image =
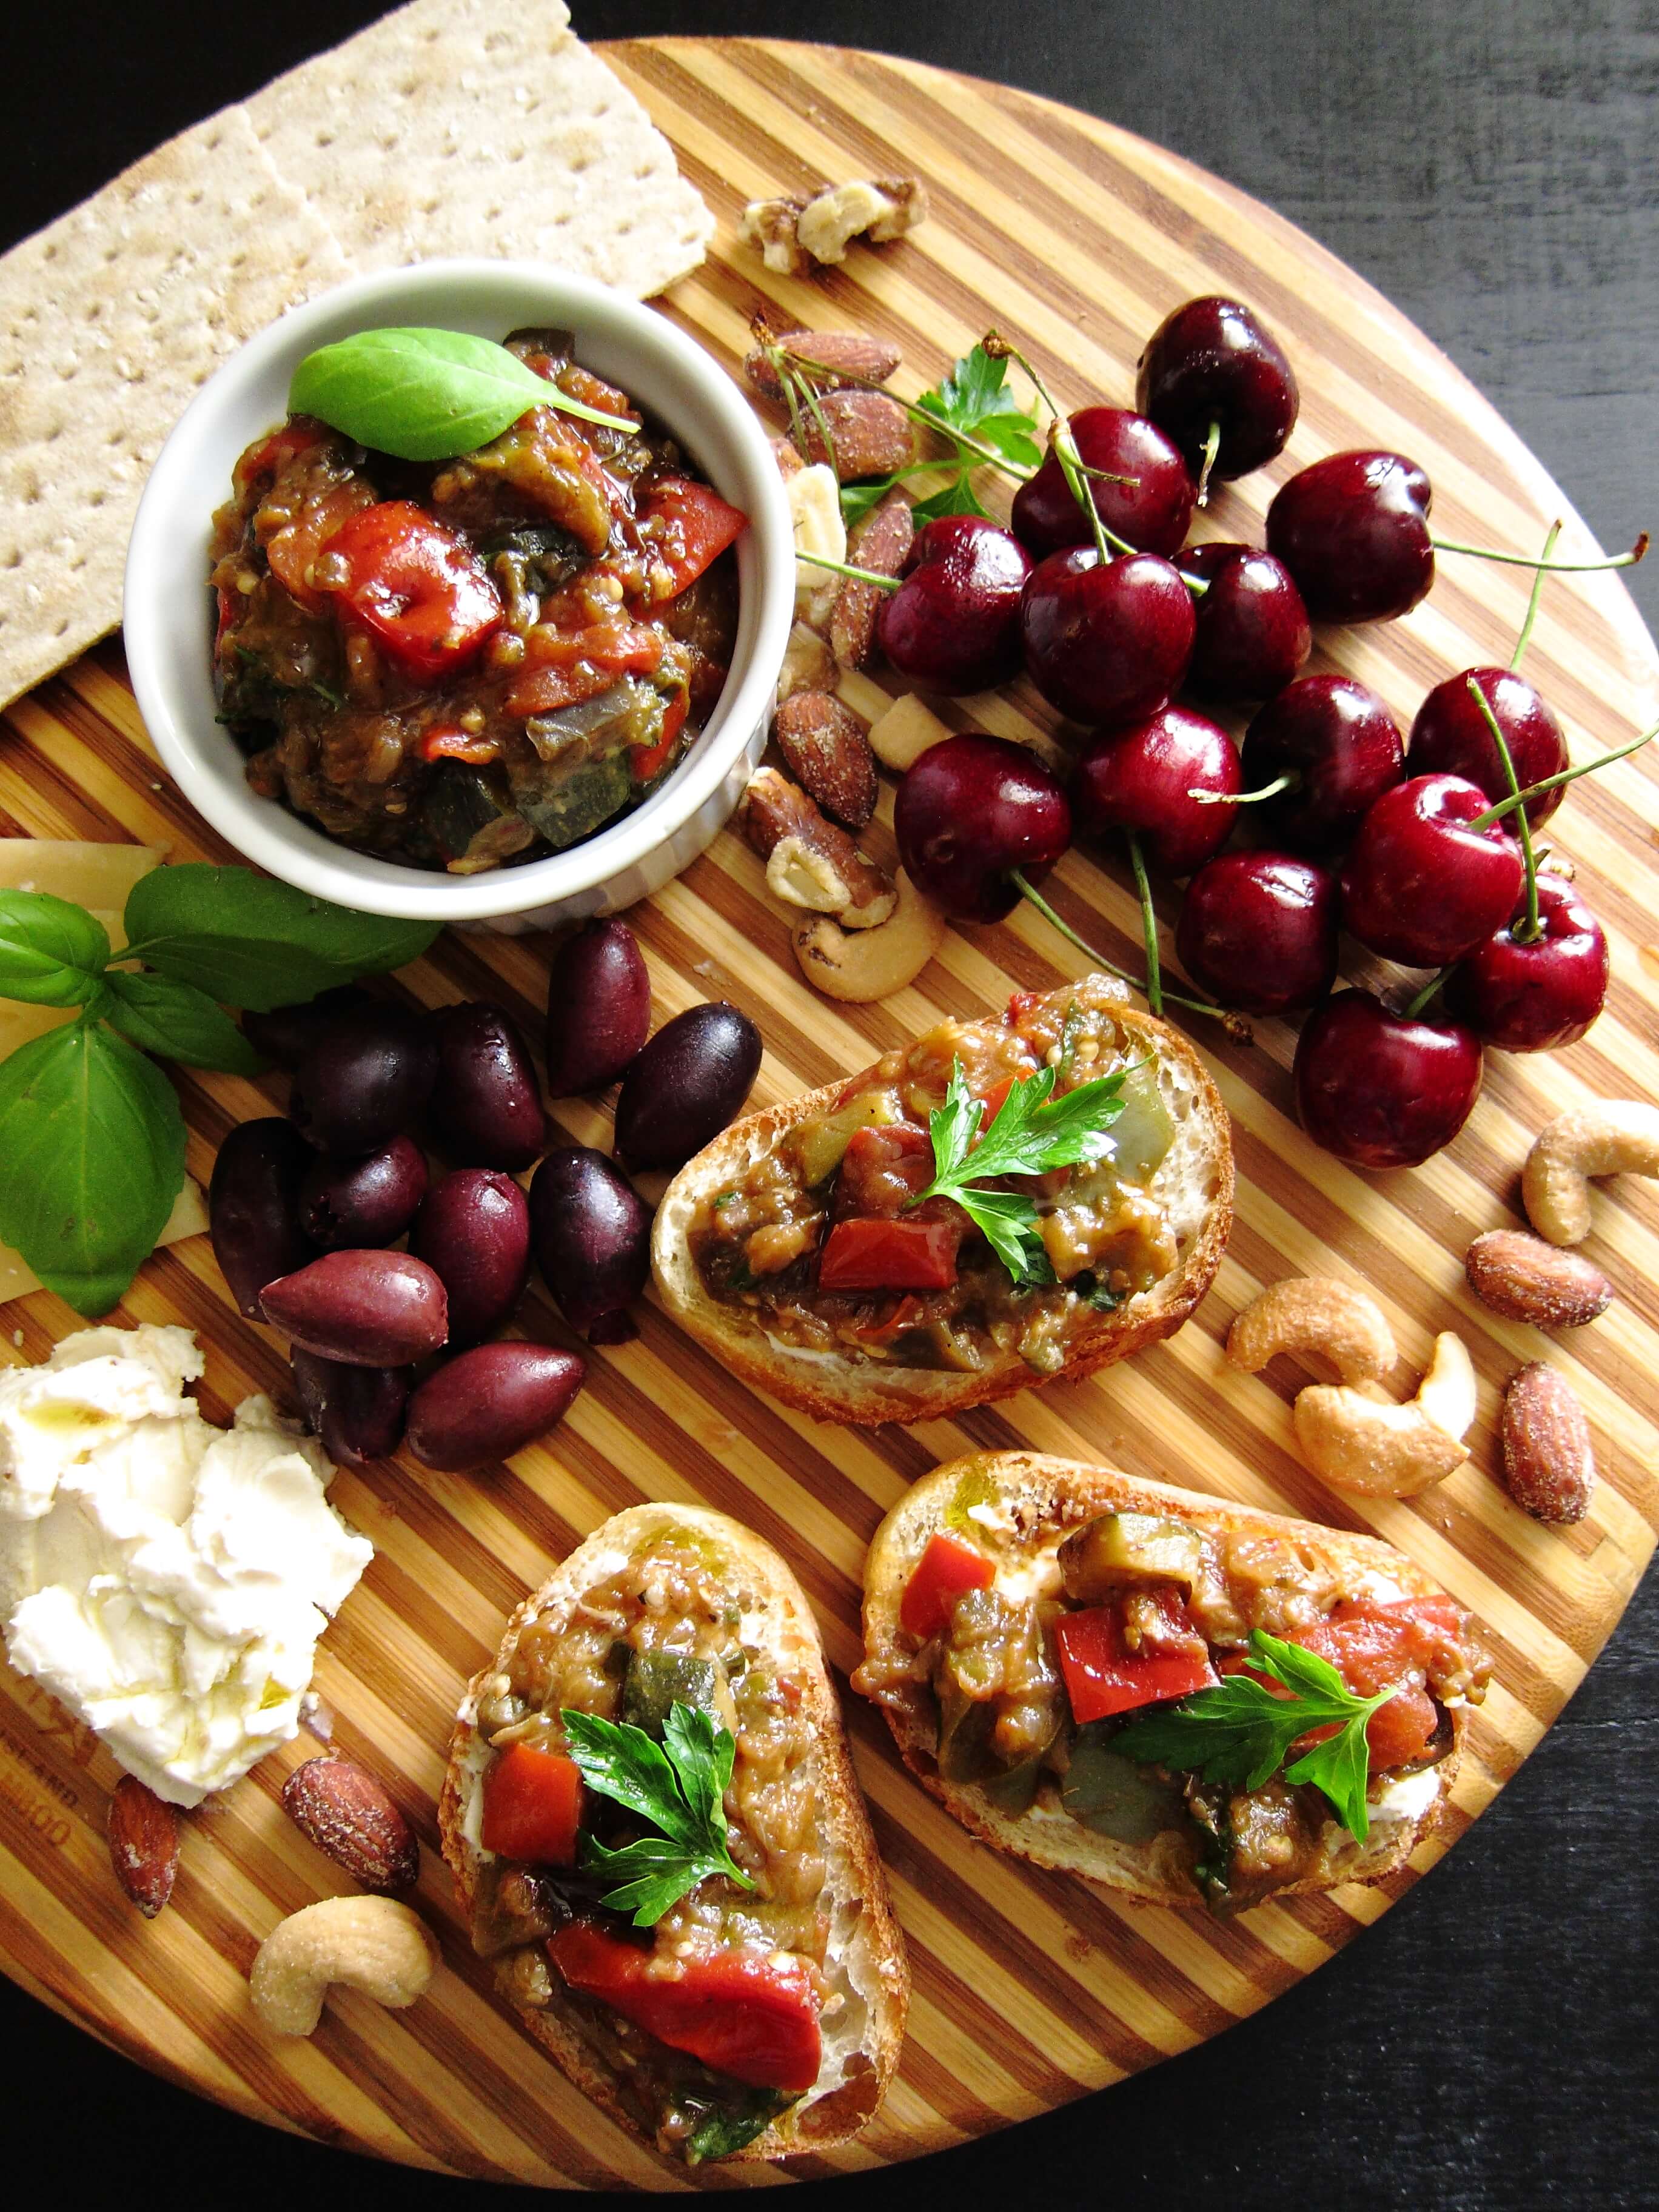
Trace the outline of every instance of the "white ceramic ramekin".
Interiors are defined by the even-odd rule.
[[[124,639],[137,702],[164,763],[192,804],[247,860],[301,889],[361,911],[516,931],[614,909],[646,896],[696,859],[732,812],[764,744],[793,612],[794,572],[791,516],[765,431],[735,383],[713,359],[663,316],[606,288],[532,264],[469,258],[434,262],[354,279],[283,318],[235,354],[199,392],[170,436],[150,474],[133,528],[125,577]],[[750,517],[738,548],[741,612],[732,672],[714,714],[673,775],[641,808],[568,851],[527,864],[459,878],[356,853],[247,787],[240,750],[215,720],[209,548],[212,511],[230,495],[232,466],[247,444],[283,419],[292,370],[311,349],[371,327],[410,325],[447,327],[497,338],[527,325],[572,329],[581,363],[627,392],[668,428],[718,491]]]

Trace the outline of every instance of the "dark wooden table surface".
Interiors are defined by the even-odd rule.
[[[1435,337],[1512,421],[1607,545],[1659,523],[1659,6],[1645,0],[575,0],[579,28],[590,38],[696,31],[816,38],[903,52],[1065,99],[1176,149],[1268,202],[1364,272]],[[912,2169],[819,2188],[815,2201],[875,2212],[935,2199],[1015,2200],[1034,2188],[1055,2204],[1483,2208],[1659,2205],[1654,2085],[1659,2081],[1659,1860],[1647,1822],[1659,1817],[1659,1577],[1652,1577],[1560,1723],[1468,1839],[1378,1927],[1270,2008],[1201,2050],[1051,2118]],[[373,0],[294,0],[237,11],[202,0],[100,0],[73,10],[19,3],[6,41],[9,124],[0,136],[0,246],[59,213],[158,141],[381,12]],[[12,2116],[7,2167],[48,2117],[65,2188],[78,2205],[193,2200],[204,2187],[240,2208],[331,2201],[454,2212],[501,2200],[483,2188],[377,2167],[257,2129],[141,2075],[0,1980],[0,2081]],[[1659,627],[1659,557],[1632,580],[1649,624]]]

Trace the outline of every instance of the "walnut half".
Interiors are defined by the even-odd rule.
[[[851,240],[863,234],[877,244],[889,242],[918,226],[929,212],[926,186],[915,178],[886,178],[875,180],[856,180],[827,188],[815,196],[788,195],[749,203],[740,221],[739,234],[744,242],[760,246],[765,266],[781,274],[806,275],[815,264],[830,265],[842,262]]]

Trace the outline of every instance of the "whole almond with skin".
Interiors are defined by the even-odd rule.
[[[1540,1362],[1522,1368],[1510,1382],[1505,1395],[1502,1426],[1503,1480],[1512,1499],[1534,1518],[1553,1525],[1580,1522],[1588,1510],[1595,1480],[1592,1441],[1588,1421],[1576,1393],[1562,1374]]]
[[[811,384],[820,390],[841,388],[843,379],[850,378],[855,382],[884,383],[898,367],[902,357],[898,348],[863,333],[797,329],[773,333],[771,343],[787,349]],[[757,347],[744,358],[744,370],[754,387],[767,398],[781,398],[783,384],[764,344]]]
[[[123,1776],[111,1795],[106,1829],[112,1868],[122,1891],[146,1919],[154,1919],[168,1902],[177,1872],[179,1851],[179,1832],[176,1811],[136,1777]]]
[[[1603,1273],[1583,1255],[1522,1231],[1500,1230],[1486,1233],[1471,1243],[1466,1256],[1466,1272],[1471,1290],[1488,1308],[1503,1317],[1547,1328],[1580,1327],[1596,1318],[1612,1301],[1613,1287]]]
[[[915,457],[915,438],[910,420],[898,403],[886,394],[857,388],[824,393],[815,410],[801,405],[798,441],[808,462],[829,461],[842,483],[887,475],[909,464]],[[824,426],[828,429],[830,451],[825,447]]]
[[[896,488],[884,496],[849,537],[848,562],[880,575],[897,576],[915,538],[915,526],[909,503]],[[832,653],[844,668],[860,669],[869,657],[881,601],[886,595],[878,586],[848,578],[836,596],[830,612],[829,633]]]
[[[876,763],[864,726],[848,707],[828,691],[805,690],[782,701],[776,712],[772,734],[793,773],[825,814],[854,833],[866,827],[874,812],[879,789]]]
[[[307,1761],[290,1773],[281,1794],[284,1809],[307,1838],[364,1888],[378,1893],[389,1893],[414,1886],[419,1873],[418,1843],[400,1810],[379,1779],[352,1761],[324,1755]]]

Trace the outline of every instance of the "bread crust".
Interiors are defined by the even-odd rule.
[[[1101,1314],[1079,1337],[1063,1368],[1041,1377],[1014,1352],[970,1375],[906,1368],[796,1349],[776,1343],[742,1310],[722,1304],[705,1290],[690,1249],[689,1232],[698,1203],[737,1180],[792,1127],[830,1109],[847,1091],[878,1077],[878,1065],[737,1121],[677,1173],[659,1206],[653,1236],[653,1271],[665,1308],[684,1329],[744,1382],[817,1419],[846,1424],[910,1423],[947,1416],[1049,1381],[1076,1381],[1170,1336],[1186,1321],[1206,1292],[1219,1266],[1231,1226],[1234,1173],[1228,1113],[1207,1069],[1190,1042],[1164,1022],[1122,1001],[1104,978],[1089,978],[1046,995],[1061,1011],[1089,988],[1111,1000],[1112,1017],[1191,1086],[1193,1113],[1201,1118],[1204,1157],[1213,1183],[1202,1225],[1168,1277],[1113,1312]]]
[[[742,1561],[749,1577],[781,1607],[794,1638],[791,1656],[823,1761],[818,1791],[834,1894],[852,1917],[841,1953],[832,1935],[832,1964],[838,1958],[866,2014],[860,2049],[867,2063],[841,2087],[811,2091],[754,2142],[718,2163],[756,2162],[827,2148],[856,2136],[878,2108],[897,2063],[909,1997],[909,1976],[903,1945],[845,1738],[838,1700],[810,1607],[798,1582],[772,1546],[724,1514],[691,1504],[647,1504],[628,1509],[604,1522],[511,1614],[497,1655],[470,1682],[460,1703],[439,1805],[440,1838],[470,1928],[481,1860],[468,1832],[471,1801],[481,1781],[486,1750],[475,1716],[485,1685],[508,1664],[520,1634],[533,1621],[561,1612],[642,1544],[668,1528],[701,1530]],[[573,2023],[555,2010],[523,2006],[501,1989],[526,2029],[574,2083],[631,2135],[653,2141],[622,2101],[613,2075]]]
[[[863,1619],[866,1656],[879,1662],[898,1650],[898,1610],[909,1576],[967,1473],[975,1470],[990,1483],[993,1498],[1020,1510],[1022,1526],[1076,1526],[1108,1510],[1147,1511],[1190,1521],[1211,1530],[1291,1538],[1305,1556],[1328,1562],[1352,1578],[1382,1577],[1413,1597],[1445,1595],[1413,1561],[1382,1540],[1255,1510],[1100,1466],[1087,1466],[1037,1453],[1009,1452],[969,1455],[942,1466],[915,1485],[879,1525],[867,1553]],[[937,1724],[933,1698],[924,1685],[901,1685],[879,1701],[903,1761],[924,1788],[973,1834],[1011,1855],[1149,1903],[1192,1906],[1202,1900],[1183,1863],[1158,1850],[1097,1835],[1067,1816],[1039,1809],[1015,1818],[1001,1813],[976,1786],[946,1783],[936,1769]],[[1450,1707],[1454,1747],[1435,1768],[1436,1794],[1416,1817],[1374,1822],[1366,1844],[1352,1842],[1334,1872],[1304,1877],[1272,1895],[1328,1889],[1347,1881],[1376,1882],[1398,1869],[1436,1826],[1455,1779],[1467,1726],[1467,1708]]]

